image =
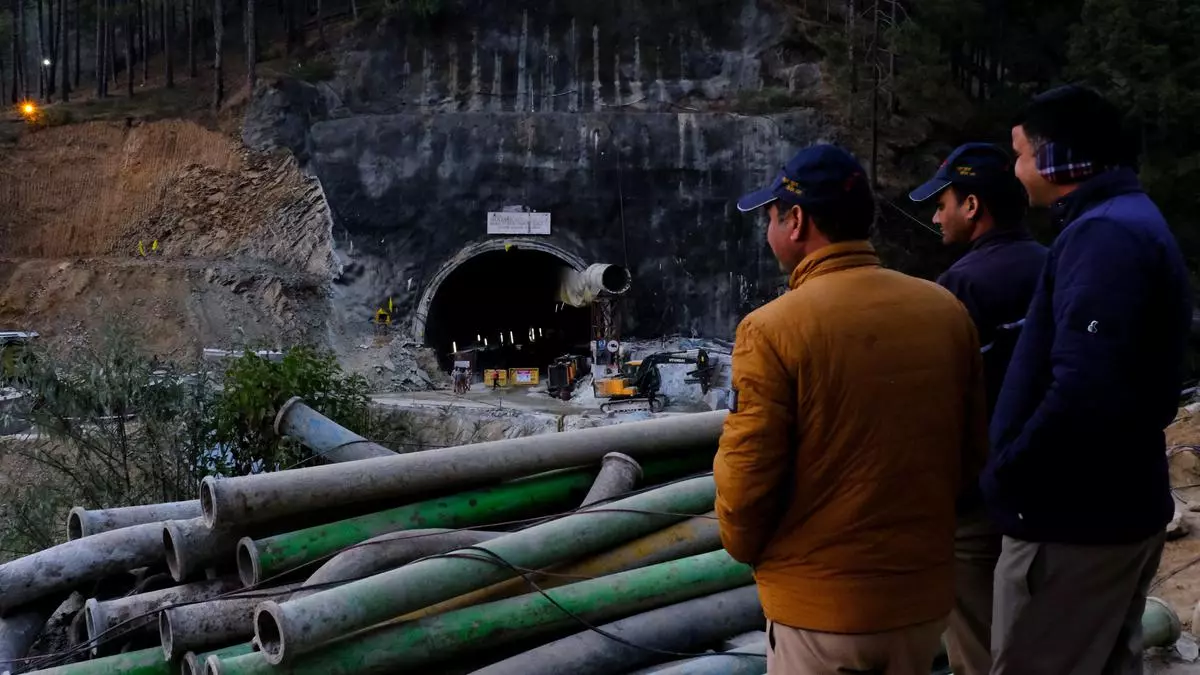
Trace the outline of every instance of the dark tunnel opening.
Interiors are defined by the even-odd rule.
[[[592,319],[590,309],[567,306],[558,301],[558,290],[566,263],[548,252],[515,249],[486,252],[469,259],[451,272],[440,285],[431,303],[425,326],[426,344],[436,350],[442,369],[453,368],[455,352],[473,352],[473,369],[476,374],[491,368],[540,368],[543,374],[554,359],[565,354],[588,354]]]

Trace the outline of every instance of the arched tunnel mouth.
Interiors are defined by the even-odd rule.
[[[571,266],[552,253],[514,248],[508,250],[487,251],[474,256],[458,266],[442,281],[431,302],[425,325],[425,343],[436,351],[440,365],[445,371],[454,368],[456,350],[460,356],[470,355],[476,375],[486,369],[540,368],[544,378],[548,365],[561,355],[590,353],[591,309],[565,305],[557,299],[562,276]],[[628,275],[623,269],[613,273]]]

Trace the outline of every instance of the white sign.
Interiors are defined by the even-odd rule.
[[[612,339],[607,345],[607,350],[611,353],[615,354],[619,351],[620,345],[618,341]]]
[[[497,212],[489,212],[487,216],[487,233],[502,235],[549,235],[551,231],[551,215],[547,213]]]

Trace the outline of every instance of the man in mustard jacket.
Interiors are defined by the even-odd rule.
[[[714,468],[717,487],[716,507],[724,547],[734,558],[752,565],[768,625],[768,668],[770,675],[855,673],[914,675],[928,673],[954,599],[955,498],[975,478],[986,458],[986,405],[978,338],[968,313],[952,294],[934,284],[884,269],[868,239],[874,219],[874,201],[862,166],[842,149],[822,144],[800,152],[771,185],[738,201],[740,211],[768,209],[767,241],[784,271],[790,274],[790,292],[748,315],[738,327],[733,359],[733,396]]]

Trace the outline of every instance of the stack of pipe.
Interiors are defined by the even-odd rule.
[[[320,675],[433,672],[485,675],[669,673],[759,673],[765,671],[765,646],[760,633],[732,640],[764,624],[750,569],[723,552],[712,509],[716,490],[709,471],[725,414],[706,413],[399,455],[346,431],[294,399],[279,412],[277,431],[299,439],[333,464],[234,478],[206,477],[196,501],[93,511],[71,510],[67,543],[0,566],[0,672],[111,675]],[[70,646],[26,657],[49,615],[77,612]],[[1147,640],[1160,645],[1178,638],[1178,620],[1161,604],[1147,608]]]

